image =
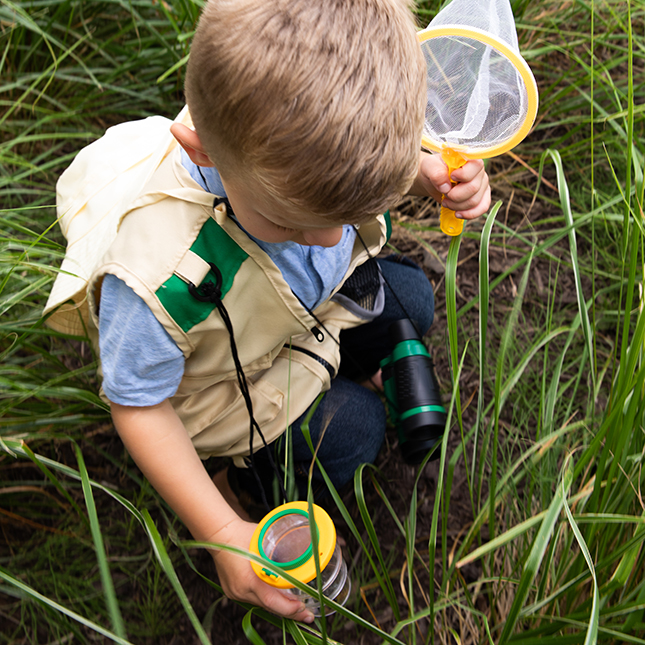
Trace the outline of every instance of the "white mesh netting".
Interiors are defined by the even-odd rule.
[[[494,36],[503,41],[519,55],[519,48],[514,18],[510,4],[507,0],[453,0],[437,14],[428,27],[436,28],[451,25],[462,27],[473,27]]]
[[[505,53],[481,40],[475,34],[471,37],[456,35],[438,35],[424,40],[421,44],[427,63],[427,101],[424,135],[437,146],[446,145],[464,147],[472,152],[483,151],[512,138],[527,120],[528,98],[525,81],[516,64]],[[444,33],[453,28],[473,28],[501,41],[521,59],[513,15],[508,0],[454,0],[438,13],[424,33],[430,35],[440,27]]]

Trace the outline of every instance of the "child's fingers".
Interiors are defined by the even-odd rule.
[[[460,168],[454,170],[451,175],[452,179],[456,182],[465,183],[477,180],[479,175],[480,176],[486,175],[483,159],[475,159],[474,160],[470,160]]]
[[[448,169],[439,154],[433,154],[421,153],[418,174],[410,193],[416,195],[425,196],[430,195],[449,209],[454,210],[462,219],[472,219],[481,215],[487,211],[490,205],[490,196],[489,179],[482,160],[470,160],[460,168],[454,170],[449,178]],[[450,184],[450,179],[455,182],[454,186]]]
[[[213,554],[217,568],[221,585],[226,595],[231,599],[246,602],[260,606],[275,614],[303,622],[313,622],[313,614],[306,609],[302,600],[284,593],[268,585],[255,575],[249,561],[234,554],[222,550]],[[246,538],[240,542],[248,543]],[[255,525],[247,524],[251,528]],[[241,526],[247,525],[242,522]]]
[[[426,155],[422,159],[420,167],[420,171],[425,183],[440,193],[445,193],[449,191],[451,185],[450,180],[450,175],[447,167],[438,155]]]
[[[473,219],[485,213],[489,209],[491,201],[490,187],[487,178],[473,195],[470,190],[461,192],[457,189],[463,188],[467,188],[460,185],[455,186],[444,199],[443,205],[457,213],[457,217],[464,219]]]
[[[489,183],[487,175],[483,175],[477,182],[473,181],[464,183],[455,184],[444,197],[444,205],[448,205],[445,200],[449,200],[451,204],[460,208],[471,208],[482,199],[489,187]]]
[[[417,176],[409,192],[410,195],[425,196],[430,196],[437,200],[441,199],[442,191],[447,192],[450,187],[450,183],[447,168],[439,155],[422,152],[421,151]]]
[[[454,186],[444,198],[443,205],[455,211],[458,215],[464,219],[472,219],[481,215],[487,211],[490,205],[490,189],[487,175],[485,173],[478,182],[461,183]]]
[[[258,595],[258,604],[264,607],[275,614],[298,621],[309,623],[313,622],[314,618],[312,612],[306,609],[303,601],[294,597],[290,599],[288,593],[281,592],[264,584],[265,589],[260,589]]]

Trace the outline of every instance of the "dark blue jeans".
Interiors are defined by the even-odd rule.
[[[392,347],[388,331],[391,323],[406,317],[415,321],[421,334],[425,334],[432,323],[434,312],[434,299],[432,287],[422,270],[412,262],[400,256],[390,256],[377,260],[385,283],[385,304],[383,312],[374,320],[355,328],[343,331],[340,335],[341,355],[341,369],[315,411],[309,425],[313,445],[317,446],[321,436],[318,458],[335,487],[339,488],[351,480],[357,467],[363,463],[373,463],[383,442],[386,426],[386,414],[382,400],[376,393],[356,383],[353,379],[364,380],[378,371],[381,360],[390,354]],[[301,499],[306,499],[308,473],[312,460],[312,455],[301,429],[306,413],[292,424],[291,447],[298,491]],[[264,487],[267,500],[272,503],[274,470],[268,453],[270,449],[275,463],[283,463],[283,442],[279,440],[267,447],[254,453],[253,459],[256,471]],[[259,502],[262,498],[255,475],[250,470],[230,467],[229,478],[233,489],[244,490]],[[312,484],[316,499],[323,497],[326,487],[321,473],[315,467]]]

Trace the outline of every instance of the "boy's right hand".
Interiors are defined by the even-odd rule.
[[[455,184],[451,184],[451,177],[447,167],[440,155],[421,152],[417,176],[408,194],[419,196],[430,196],[457,213],[457,218],[470,220],[480,216],[487,212],[491,202],[491,195],[488,176],[483,161],[479,159],[470,160],[461,167],[453,171],[452,178]]]
[[[111,404],[112,415],[119,434],[131,455],[148,480],[178,514],[196,540],[232,545],[247,551],[256,525],[241,519],[226,501],[207,472],[176,412],[167,400],[158,405],[140,408]],[[247,559],[229,552],[212,550],[212,552],[223,588],[228,597],[258,605],[278,615],[306,622],[313,622],[313,613],[305,610],[303,601],[288,596],[269,586],[257,577]]]
[[[291,598],[279,590],[268,585],[258,578],[254,572],[249,561],[242,557],[224,550],[212,550],[212,554],[218,573],[221,585],[226,595],[231,599],[250,603],[262,607],[275,614],[298,621],[309,623],[313,622],[314,617],[311,611],[305,609],[304,603],[295,597]],[[247,550],[254,532],[256,525],[237,518],[230,522],[209,538],[209,542],[226,544]]]

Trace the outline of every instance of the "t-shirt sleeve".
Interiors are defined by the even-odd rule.
[[[113,275],[106,273],[102,285],[99,314],[99,346],[103,375],[103,389],[108,399],[117,404],[139,407],[155,405],[174,395],[182,378],[184,369],[184,356],[174,341],[142,299],[120,279]]]

